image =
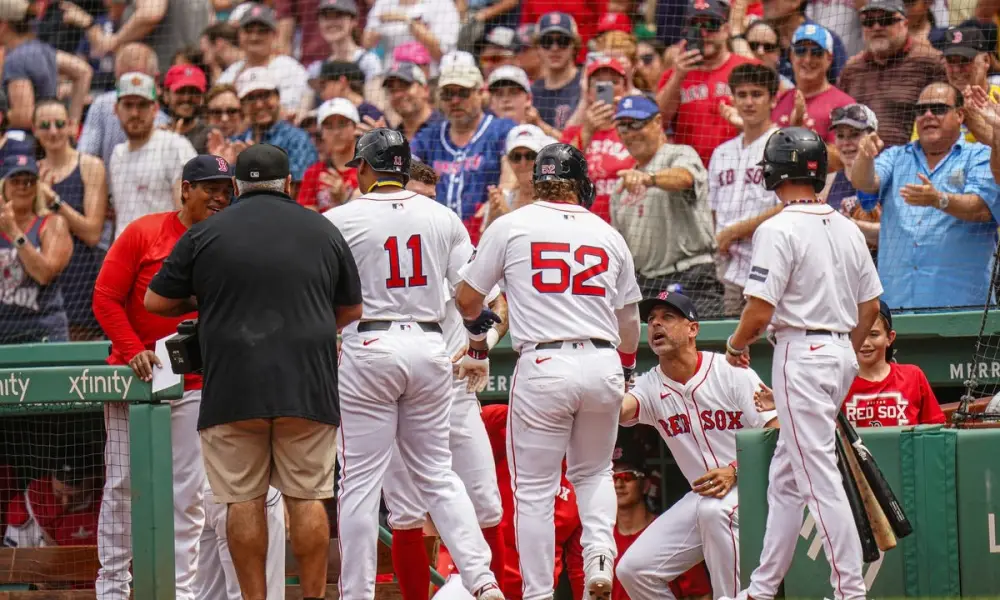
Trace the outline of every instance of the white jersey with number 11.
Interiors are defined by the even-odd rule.
[[[468,232],[455,213],[426,196],[402,190],[394,193],[366,194],[348,203],[331,209],[323,214],[340,230],[351,249],[361,276],[364,320],[397,320],[441,323],[445,317],[445,304],[451,295],[449,291],[459,280],[459,269],[467,263],[473,251]]]
[[[508,296],[510,328],[514,349],[519,351],[524,345],[551,341],[587,339],[604,339],[617,345],[620,341],[615,311],[640,300],[641,296],[636,280],[633,258],[622,236],[602,219],[578,205],[539,201],[501,217],[485,231],[473,260],[462,272],[463,279],[480,293],[487,294],[498,281]]]

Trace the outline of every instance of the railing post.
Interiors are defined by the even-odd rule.
[[[133,584],[134,598],[145,600],[175,600],[175,582],[172,461],[171,446],[171,408],[169,402],[147,404],[130,404],[130,437],[133,561]]]

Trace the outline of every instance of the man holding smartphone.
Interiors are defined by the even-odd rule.
[[[617,184],[619,171],[634,168],[635,162],[622,143],[613,124],[616,99],[624,96],[630,86],[626,68],[616,59],[602,56],[589,63],[586,69],[587,86],[584,101],[587,106],[582,125],[569,127],[563,133],[561,141],[573,145],[584,153],[588,164],[588,175],[595,185],[597,194],[590,211],[610,222],[610,195]]]
[[[755,61],[730,52],[727,43],[730,33],[729,23],[729,5],[720,0],[703,0],[690,5],[685,23],[685,38],[668,51],[674,55],[673,68],[665,72],[659,81],[656,97],[665,124],[675,121],[674,143],[692,146],[706,166],[709,162],[713,150],[725,141],[740,133],[720,115],[719,104],[730,100],[731,92],[727,83],[731,71],[738,65]]]

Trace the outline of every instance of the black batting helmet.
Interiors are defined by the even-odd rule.
[[[387,128],[375,128],[364,134],[357,140],[355,148],[355,157],[345,166],[352,167],[358,167],[363,160],[375,171],[381,173],[389,173],[402,176],[404,184],[408,182],[411,160],[411,153],[409,144],[405,136],[395,130]]]
[[[577,149],[571,145],[560,143],[555,143],[543,147],[539,152],[535,160],[533,182],[556,180],[576,181],[577,185],[577,194],[581,205],[588,210],[596,197],[596,190],[588,175],[588,166],[584,155]]]
[[[824,188],[826,181],[828,158],[825,144],[818,134],[811,130],[799,127],[792,127],[779,130],[772,134],[766,143],[762,161],[758,164],[763,167],[764,186],[769,191],[775,190],[783,181],[811,181],[817,194]]]

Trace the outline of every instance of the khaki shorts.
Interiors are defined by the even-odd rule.
[[[326,499],[334,496],[334,471],[336,460],[336,427],[302,418],[282,417],[271,419],[251,419],[211,427],[201,431],[200,436],[207,477],[217,503],[232,503],[248,501],[266,494],[270,483],[289,498],[308,499]]]

